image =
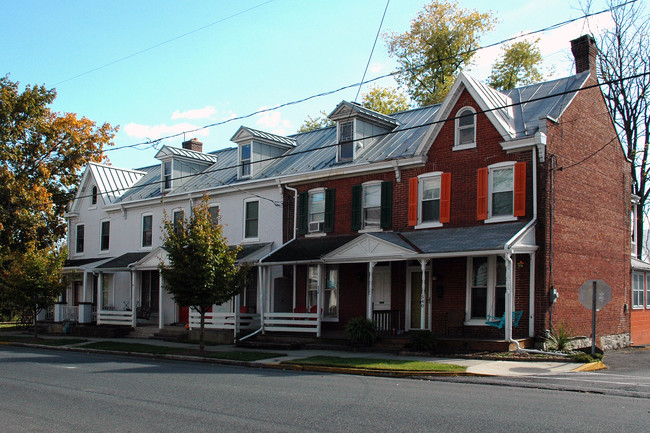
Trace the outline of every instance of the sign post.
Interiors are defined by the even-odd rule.
[[[611,301],[611,287],[602,280],[588,280],[579,288],[579,300],[582,305],[592,310],[592,343],[591,354],[595,355],[596,339],[596,313]]]

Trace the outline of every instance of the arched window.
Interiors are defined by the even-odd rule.
[[[465,107],[457,112],[455,123],[456,127],[455,138],[455,148],[468,148],[476,146],[476,118],[474,109],[470,107]]]

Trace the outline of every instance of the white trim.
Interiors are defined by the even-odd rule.
[[[253,140],[249,141],[251,142],[243,143],[239,144],[238,149],[238,179],[244,179],[249,178],[253,176]],[[245,145],[249,147],[249,157],[246,161],[248,161],[247,165],[249,169],[249,173],[244,175],[245,160],[242,157],[242,149]]]
[[[336,135],[336,143],[337,147],[336,152],[336,162],[343,162],[354,161],[356,156],[356,143],[355,139],[356,125],[356,120],[354,117],[346,120],[336,122],[336,128],[337,126]],[[340,134],[342,124],[352,123],[351,140],[349,143],[352,146],[352,157],[348,159],[341,159],[341,148]],[[345,142],[347,146],[348,143],[349,142]]]
[[[361,228],[358,232],[360,233],[365,232],[378,232],[384,230],[381,228],[382,190],[381,188],[382,182],[381,180],[371,180],[373,181],[368,181],[361,184],[361,195],[360,212]],[[365,188],[379,186],[379,220],[377,225],[375,226],[366,227],[365,214],[364,216],[365,204],[365,190],[367,189]]]
[[[75,224],[74,237],[74,251],[73,256],[80,256],[84,255],[85,251],[85,240],[86,238],[85,223],[77,223]],[[78,245],[78,227],[80,226],[84,227],[84,236],[82,248],[82,251],[79,252],[77,247]]]
[[[477,124],[477,120],[476,111],[473,107],[469,106],[464,106],[457,111],[455,115],[454,130],[454,146],[453,150],[460,150],[472,148],[476,148]],[[460,134],[461,126],[459,125],[460,121],[460,113],[466,110],[470,110],[472,112],[473,126],[472,124],[473,132],[473,139],[471,143],[466,143],[460,144]],[[469,129],[469,126],[465,126],[461,129]]]
[[[414,227],[415,229],[432,228],[442,227],[443,225],[440,221],[441,202],[442,186],[441,177],[443,173],[442,171],[431,172],[422,174],[418,176],[418,199],[417,218],[418,224]],[[423,190],[424,180],[431,178],[435,178],[437,177],[439,181],[439,196],[438,200],[439,204],[439,216],[437,221],[422,222],[422,212]]]
[[[99,253],[97,254],[106,254],[110,252],[110,244],[111,246],[110,237],[111,239],[110,219],[106,218],[99,220]],[[109,223],[108,228],[109,228],[108,239],[108,248],[106,249],[102,249],[103,226],[103,225],[104,221]]]
[[[506,161],[497,163],[488,166],[488,207],[488,218],[483,222],[488,223],[511,221],[516,221],[518,217],[514,217],[514,200],[515,176],[514,169],[516,162],[514,161]],[[512,210],[513,214],[507,215],[492,216],[492,196],[494,192],[493,189],[493,176],[495,171],[509,169],[512,171]]]
[[[255,242],[259,242],[260,220],[260,213],[261,209],[260,204],[260,199],[256,197],[252,198],[248,198],[243,200],[243,210],[242,233],[242,242],[245,243]],[[246,237],[246,232],[247,210],[247,204],[251,202],[257,202],[258,206],[257,215],[257,237]]]
[[[140,223],[141,221],[140,230],[140,249],[145,250],[151,250],[153,245],[153,213],[149,212],[145,212],[141,214]],[[145,246],[144,243],[144,218],[148,216],[152,217],[151,218],[151,228],[150,226],[151,234],[151,244]]]
[[[324,226],[326,209],[326,188],[322,187],[318,187],[307,191],[307,234],[314,235],[320,235],[325,234],[324,230]],[[311,230],[310,226],[311,224],[311,218],[312,210],[311,208],[313,195],[323,193],[323,216],[322,220],[314,221],[321,227],[317,230]]]
[[[504,258],[499,255],[483,255],[481,256],[467,257],[466,276],[466,305],[465,316],[466,318],[465,325],[474,326],[489,326],[485,324],[487,315],[495,316],[495,311],[497,280],[497,263],[498,257]],[[472,318],[471,314],[472,300],[471,298],[473,277],[473,258],[483,258],[487,259],[486,303],[486,317],[480,317]],[[507,291],[508,274],[506,268],[506,277],[505,286]],[[507,304],[507,294],[505,301]]]
[[[173,160],[171,157],[161,160],[161,183],[160,188],[162,192],[167,192],[173,189],[174,178],[173,171]],[[169,187],[166,187],[166,177],[165,168],[167,163],[169,163],[170,169],[169,174],[168,172],[169,178]]]

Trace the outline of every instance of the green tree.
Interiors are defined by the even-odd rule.
[[[75,187],[80,179],[81,168],[89,162],[101,162],[103,147],[109,145],[117,129],[107,124],[98,127],[94,122],[84,117],[78,119],[76,114],[54,112],[49,107],[56,97],[56,91],[42,86],[28,86],[20,93],[18,82],[13,82],[7,76],[0,78],[0,173],[0,256],[23,251],[32,244],[37,248],[44,248],[55,244],[65,233],[66,226],[63,214],[67,203],[74,197]]]
[[[247,266],[238,264],[235,259],[240,248],[229,248],[224,237],[222,225],[211,221],[206,198],[201,203],[194,208],[191,217],[177,221],[176,228],[174,222],[166,217],[163,223],[163,246],[168,253],[169,265],[160,264],[160,270],[168,291],[172,294],[177,304],[194,308],[200,315],[200,350],[204,350],[205,315],[213,305],[220,305],[240,293],[246,284],[246,277],[249,270]]]
[[[489,85],[500,90],[509,90],[513,89],[519,85],[527,85],[543,81],[544,78],[539,69],[543,58],[537,45],[538,39],[533,42],[522,40],[502,47],[502,54],[500,59],[496,61],[493,65],[491,74],[488,80]]]
[[[321,116],[314,118],[310,116],[304,121],[303,125],[299,128],[298,132],[301,133],[312,131],[318,129],[324,128],[325,127],[334,126],[334,122],[333,122],[327,117],[327,113],[320,111]]]
[[[17,312],[29,313],[33,321],[33,332],[37,337],[36,317],[40,311],[53,305],[57,296],[64,290],[65,286],[61,279],[61,269],[67,254],[66,249],[58,250],[52,247],[42,249],[37,247],[32,243],[25,247],[25,251],[17,252],[0,272],[0,289],[5,305]]]
[[[389,54],[397,59],[399,65],[397,79],[399,83],[405,85],[412,99],[420,105],[427,105],[441,102],[446,96],[455,79],[460,71],[470,65],[476,49],[478,48],[481,35],[492,28],[496,22],[491,12],[483,13],[473,10],[461,8],[456,1],[432,1],[411,21],[410,30],[402,34],[389,33],[384,36],[387,42]]]
[[[367,108],[383,114],[391,114],[409,109],[408,97],[398,89],[390,87],[384,87],[374,86],[366,93],[362,94],[362,105]]]

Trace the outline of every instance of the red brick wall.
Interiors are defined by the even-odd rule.
[[[612,300],[598,315],[597,334],[602,335],[626,333],[630,330],[630,315],[625,313],[625,304],[630,302],[630,168],[624,157],[599,89],[598,88],[578,92],[573,102],[562,115],[559,123],[547,121],[548,135],[546,160],[540,171],[540,222],[537,233],[537,241],[542,247],[538,254],[538,268],[536,310],[536,330],[540,331],[551,326],[551,312],[548,301],[548,291],[552,283],[559,292],[559,298],[552,310],[553,327],[562,324],[574,335],[591,335],[591,312],[578,302],[578,289],[588,279],[602,279],[612,287]],[[550,170],[552,161],[556,161],[557,170],[553,170],[553,252],[550,251],[551,231],[551,179]]]

